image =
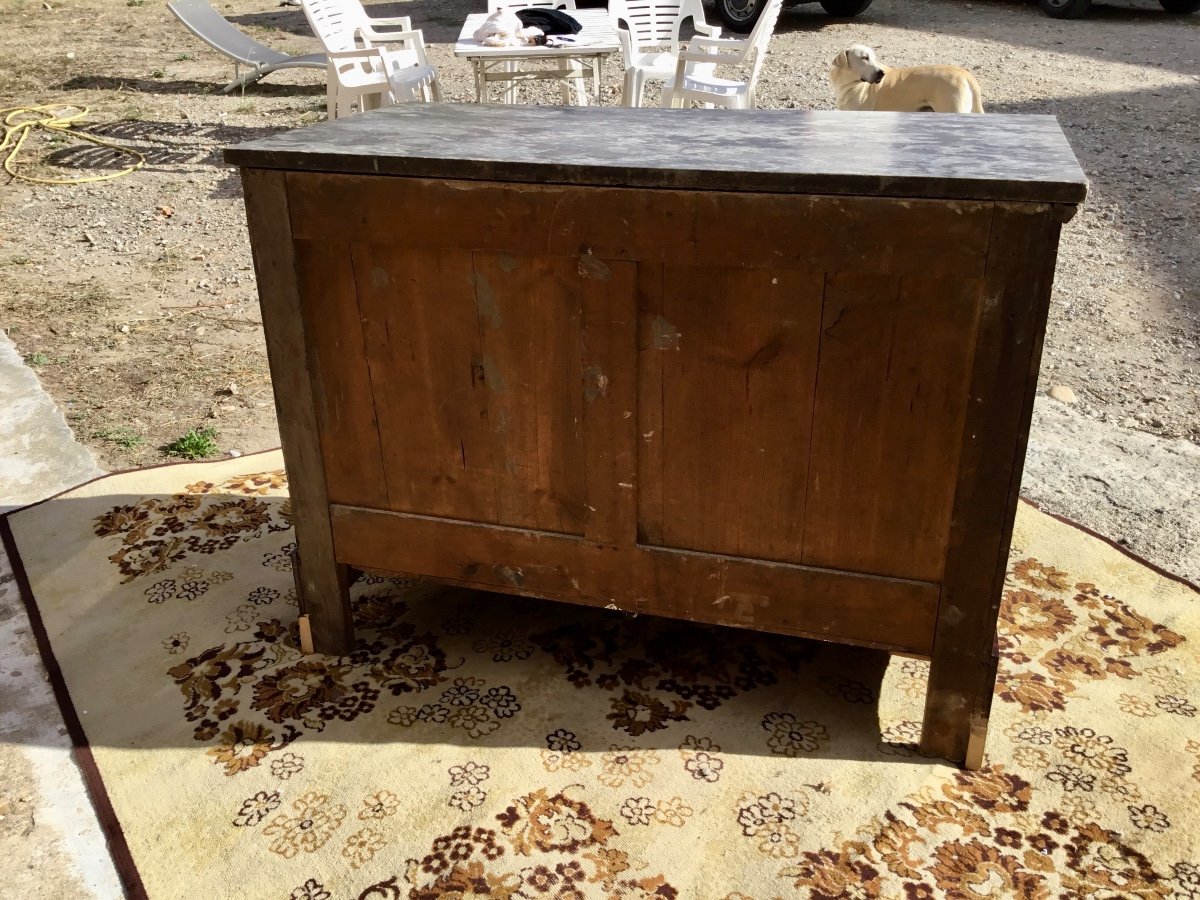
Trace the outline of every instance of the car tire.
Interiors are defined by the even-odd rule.
[[[1200,8],[1200,0],[1158,0],[1165,11],[1175,14],[1185,14],[1197,12]]]
[[[1091,0],[1039,0],[1039,5],[1045,14],[1055,18],[1079,18],[1086,14],[1091,4]]]
[[[820,4],[829,15],[841,18],[848,18],[859,15],[871,5],[872,0],[820,0]]]
[[[723,25],[727,30],[740,34],[750,33],[766,5],[766,0],[715,0],[716,12]]]

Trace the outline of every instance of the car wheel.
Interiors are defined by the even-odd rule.
[[[717,13],[724,27],[733,32],[741,34],[749,33],[760,16],[766,4],[766,0],[716,0],[715,4]]]
[[[1039,0],[1039,4],[1043,12],[1052,17],[1059,18],[1078,18],[1084,16],[1091,5],[1091,0]]]
[[[1183,14],[1192,13],[1200,10],[1200,0],[1159,0],[1161,6],[1169,13]]]
[[[820,4],[829,15],[836,17],[847,18],[855,16],[866,10],[871,4],[872,0],[820,0]]]

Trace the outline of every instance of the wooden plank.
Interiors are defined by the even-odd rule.
[[[821,314],[822,273],[809,271],[666,266],[661,327],[678,334],[675,350],[662,350],[661,433],[663,516],[663,546],[798,563],[801,559],[810,436]]]
[[[990,202],[923,200],[897,201],[877,198],[578,187],[304,173],[287,175],[296,199],[291,218],[295,233],[304,239],[372,241],[395,230],[397,222],[421,222],[421,226],[404,230],[405,246],[416,249],[473,249],[517,254],[535,248],[548,255],[571,256],[587,248],[598,258],[693,265],[805,268],[815,270],[919,275],[931,270],[950,275],[978,276],[983,270]],[[770,240],[730,240],[731,235],[770,235]]]
[[[803,563],[930,581],[941,580],[954,486],[982,286],[978,280],[949,278],[931,272],[929,276],[895,278],[841,273],[828,277],[825,294],[804,537]]]
[[[316,420],[314,392],[307,365],[312,349],[304,325],[296,279],[294,251],[285,175],[275,171],[243,169],[242,178],[256,274],[285,467],[288,472],[298,554],[302,560],[299,597],[301,613],[310,616],[315,649],[323,653],[348,654],[354,647],[354,628],[349,599],[346,567],[335,560],[320,436]]]
[[[964,425],[961,458],[953,504],[953,524],[948,537],[948,555],[939,605],[921,745],[921,753],[963,762],[975,727],[975,756],[981,755],[979,728],[985,728],[995,682],[996,662],[991,652],[1019,490],[1056,257],[1060,224],[1047,204],[997,204],[991,236],[983,308],[971,380],[969,412]]]
[[[661,263],[642,263],[638,265],[636,286],[638,318],[637,335],[638,362],[637,369],[637,431],[638,441],[636,495],[637,503],[637,539],[642,544],[660,545],[663,539],[663,379],[663,359],[666,354],[678,351],[677,332],[668,326],[662,315],[663,292],[665,267]]]
[[[937,585],[709,554],[651,548],[624,548],[570,536],[334,505],[332,515],[338,558],[346,564],[396,569],[438,580],[575,603],[608,606],[645,613],[878,647],[927,656],[937,600]],[[891,613],[897,606],[908,611],[899,621]]]
[[[430,253],[389,244],[356,244],[352,246],[367,355],[381,437],[384,472],[391,509],[487,522],[499,521],[495,451],[487,402],[487,373],[480,342],[472,257],[468,251]]]
[[[586,484],[587,514],[584,534],[588,539],[631,547],[636,543],[637,507],[637,352],[636,263],[604,260],[585,254],[576,260],[577,275],[582,281],[582,354],[584,459],[582,469]]]
[[[367,363],[349,244],[322,242],[297,242],[295,264],[298,290],[303,300],[304,329],[311,346],[310,362],[318,430],[323,435],[336,436],[336,440],[326,440],[322,447],[329,501],[379,508],[389,508],[373,394]]]
[[[573,258],[477,253],[473,255],[473,280],[488,418],[496,465],[494,473],[498,524],[564,533],[582,534],[585,515],[582,437],[583,389],[581,374],[580,321],[584,285]]]

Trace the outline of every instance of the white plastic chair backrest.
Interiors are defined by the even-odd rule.
[[[530,2],[522,2],[522,0],[488,0],[488,14],[501,9],[547,8],[554,8],[575,11],[576,7],[575,0],[530,0]]]
[[[767,4],[747,39],[747,52],[756,51],[749,84],[754,85],[764,62],[768,47],[781,12],[783,0],[768,0]]]
[[[705,22],[703,8],[699,0],[610,0],[609,11],[614,21],[626,23],[630,51],[636,54],[641,46],[663,46],[670,45],[672,53],[678,54],[680,44],[679,35],[682,22],[689,17],[701,24]]]
[[[361,5],[341,0],[303,0],[303,10],[311,28],[323,45],[327,53],[343,52],[371,45],[358,35],[358,30],[363,13]]]

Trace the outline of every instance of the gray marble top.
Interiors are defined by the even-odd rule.
[[[1086,196],[1087,180],[1055,118],[1047,115],[897,113],[763,110],[750,111],[498,106],[446,103],[401,105],[287,132],[224,150],[225,162],[238,166],[309,171],[548,183],[718,190],[817,193],[1078,203]]]

